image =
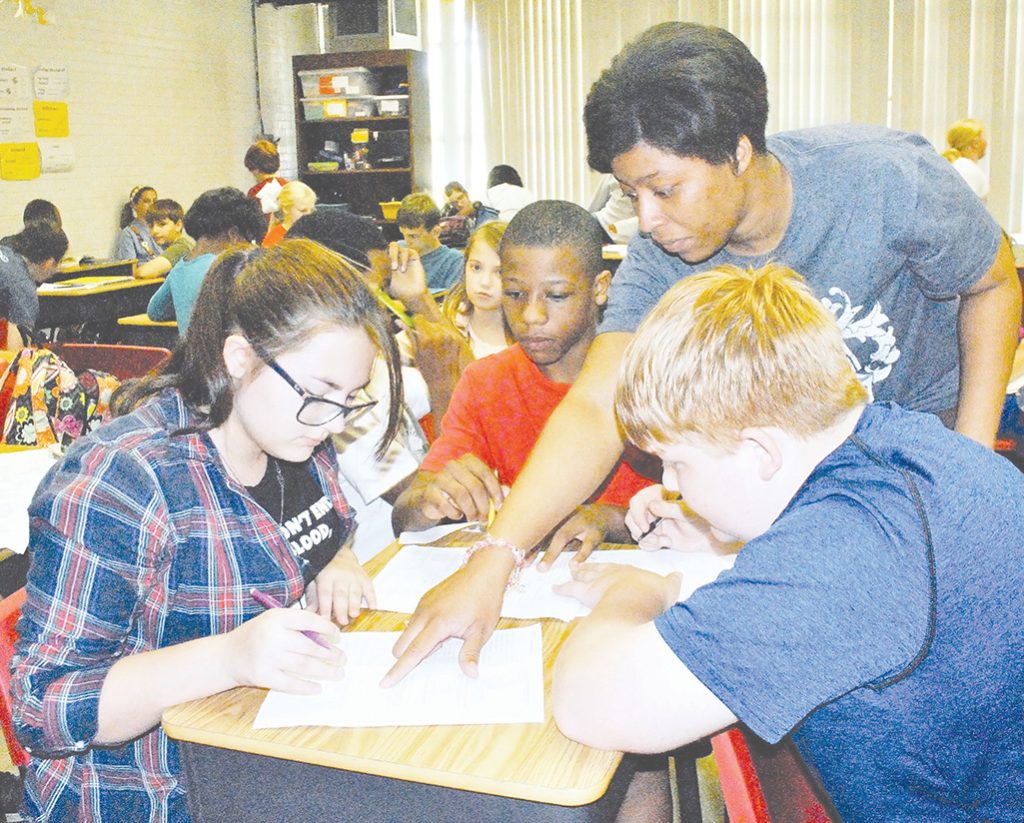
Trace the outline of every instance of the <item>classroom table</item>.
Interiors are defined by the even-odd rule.
[[[49,282],[59,282],[83,276],[133,276],[137,260],[133,259],[125,260],[105,259],[82,263],[62,264],[52,276]]]
[[[252,725],[266,690],[241,687],[166,710],[162,723],[169,736],[180,741],[191,814],[196,821],[298,821],[346,819],[370,823],[452,820],[493,821],[613,821],[632,773],[628,759],[621,769],[622,754],[592,749],[567,739],[557,730],[551,714],[550,688],[553,661],[572,624],[542,619],[545,672],[545,723],[525,725],[404,727],[350,729],[317,727],[253,730]],[[404,627],[407,616],[385,612],[364,613],[349,630],[393,631]],[[366,564],[369,572],[375,575],[399,549],[397,542]],[[507,628],[537,621],[501,620],[498,628]]]
[[[126,279],[125,275],[86,275],[56,283],[44,284],[38,289],[40,309],[36,329],[52,329],[85,326],[90,327],[89,342],[113,342],[119,317],[145,311],[150,298],[162,284],[162,278],[148,280]],[[74,339],[75,335],[71,334],[63,339]]]
[[[155,321],[149,318],[146,313],[140,313],[118,318],[117,327],[118,342],[125,345],[156,346],[173,350],[179,341],[179,335],[177,322],[173,320],[167,321]]]

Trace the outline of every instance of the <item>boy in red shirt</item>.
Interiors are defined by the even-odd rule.
[[[525,207],[511,222],[499,246],[502,266],[502,306],[515,346],[470,364],[461,377],[442,422],[441,435],[431,447],[410,487],[397,499],[392,516],[395,531],[426,528],[442,520],[486,520],[491,504],[501,505],[504,488],[513,483],[548,418],[577,377],[594,334],[612,275],[603,266],[602,249],[603,230],[593,216],[577,205],[562,201],[541,201]],[[651,482],[621,460],[597,493],[595,505],[583,506],[558,530],[565,536],[578,536],[587,551],[600,540],[628,540],[623,523],[624,509],[632,495]]]

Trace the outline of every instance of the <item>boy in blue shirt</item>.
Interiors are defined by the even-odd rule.
[[[397,213],[397,221],[405,245],[417,251],[425,272],[428,289],[433,293],[444,291],[461,281],[465,257],[461,252],[440,244],[440,211],[428,193],[414,193],[404,197]]]
[[[680,494],[702,523],[689,522],[679,506],[672,515],[661,500],[632,507],[629,524],[636,535],[650,527],[657,511],[664,546],[715,551],[723,542],[744,541],[734,568],[678,604],[679,580],[631,570],[581,566],[564,590],[595,607],[565,643],[554,674],[554,714],[565,734],[593,746],[634,751],[666,751],[741,721],[770,743],[791,736],[845,820],[1024,820],[1024,597],[1024,477],[999,455],[943,427],[937,418],[884,403],[870,404],[846,357],[840,331],[830,314],[793,271],[770,265],[756,271],[723,266],[684,279],[667,292],[627,346],[616,394],[616,414],[628,439],[663,458],[665,490]]]

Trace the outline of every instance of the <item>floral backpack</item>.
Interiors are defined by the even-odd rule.
[[[58,446],[64,448],[73,440],[91,431],[110,419],[109,399],[120,382],[110,374],[87,370],[78,375],[51,350],[29,347],[17,352],[5,370],[0,373],[0,410],[4,410],[1,442],[8,445]]]

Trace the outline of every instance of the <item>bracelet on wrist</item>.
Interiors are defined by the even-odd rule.
[[[462,566],[466,566],[473,555],[484,548],[495,547],[503,548],[510,551],[515,564],[507,585],[505,589],[511,589],[518,586],[522,570],[525,566],[526,554],[524,550],[501,538],[490,536],[485,537],[471,545],[466,551]]]

